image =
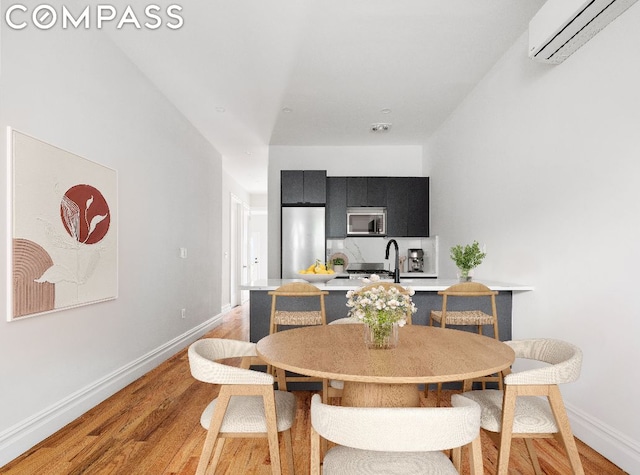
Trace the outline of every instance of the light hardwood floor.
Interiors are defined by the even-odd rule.
[[[216,395],[217,387],[194,380],[190,375],[187,357],[184,350],[13,461],[0,469],[0,473],[6,475],[85,475],[89,474],[158,475],[194,475],[205,434],[199,422],[201,411]],[[271,473],[266,439],[243,439],[227,441],[217,474],[267,475]],[[309,408],[311,392],[306,391],[295,392],[298,400],[297,418],[293,430],[296,474],[309,474]],[[224,317],[222,324],[205,336],[246,340],[249,333],[248,306],[238,307]],[[550,475],[562,475],[571,473],[561,446],[553,440],[535,441],[543,471]],[[600,474],[613,475],[626,473],[578,440],[578,446],[586,474]],[[527,475],[533,473],[523,441],[515,441],[511,456],[509,473]],[[488,437],[483,436],[483,452],[485,473],[494,474],[497,451]],[[451,391],[444,391],[444,405],[448,403]],[[425,404],[431,404],[436,397],[433,393]],[[470,473],[465,464],[463,473]]]

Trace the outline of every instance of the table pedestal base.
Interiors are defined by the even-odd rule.
[[[420,407],[420,398],[418,388],[416,384],[385,384],[345,381],[341,402],[342,406],[363,407]]]

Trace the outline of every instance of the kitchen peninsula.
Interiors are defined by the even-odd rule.
[[[242,290],[250,290],[250,341],[257,342],[269,333],[269,326],[271,303],[271,297],[267,293],[286,283],[301,280],[297,279],[270,279],[257,281],[242,285]],[[415,294],[412,298],[417,308],[417,313],[412,316],[413,324],[428,325],[431,309],[440,310],[442,305],[442,297],[436,293],[458,282],[456,280],[436,279],[401,279],[400,285],[411,287],[415,290]],[[363,282],[359,279],[335,279],[325,283],[314,283],[318,288],[329,291],[329,295],[325,299],[327,323],[346,316],[349,310],[346,306],[346,291],[360,287]],[[497,310],[501,340],[507,340],[511,339],[512,298],[514,293],[533,290],[532,286],[482,281],[488,287],[499,292],[496,298]],[[491,313],[490,305],[487,299],[478,298],[478,308]],[[448,307],[452,310],[456,310],[456,302],[452,302]],[[463,327],[464,329],[476,332],[475,327]],[[464,301],[468,305],[470,301]]]

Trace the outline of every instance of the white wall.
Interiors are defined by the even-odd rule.
[[[9,126],[118,171],[119,297],[115,300],[8,323],[0,317],[0,466],[152,368],[204,332],[220,313],[221,217],[221,157],[112,44],[95,31],[42,31],[30,28],[17,32],[5,28],[2,32],[0,91],[0,151],[6,150],[5,128]],[[0,254],[0,291],[5,302],[8,271],[5,251]],[[179,259],[178,248],[187,247],[189,258]],[[1,206],[0,221],[7,223],[5,206]],[[0,193],[6,197],[6,182],[2,179]],[[5,250],[10,245],[3,232],[2,245]],[[186,307],[187,317],[181,320],[180,309]]]
[[[640,6],[634,6],[559,66],[548,66],[528,60],[526,33],[504,56],[428,144],[432,195],[432,231],[440,236],[441,275],[453,278],[455,271],[447,252],[453,244],[470,242],[475,239],[487,247],[487,259],[475,272],[475,278],[531,284],[536,290],[514,297],[513,338],[548,337],[569,340],[584,349],[584,363],[580,380],[562,388],[576,435],[630,473],[640,473],[640,427],[637,423],[636,365],[640,359],[640,346],[636,343],[640,330],[640,303],[637,297],[637,266],[640,261],[640,195],[638,191],[640,172],[640,63],[637,59],[637,46],[640,42]]]
[[[268,186],[269,226],[269,278],[280,278],[280,170],[326,170],[328,176],[423,176],[423,157],[422,146],[403,146],[270,146],[269,153]]]

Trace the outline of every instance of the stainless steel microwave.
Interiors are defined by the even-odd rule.
[[[373,208],[364,207],[360,208],[347,208],[347,236],[382,236],[386,235],[386,208]]]

